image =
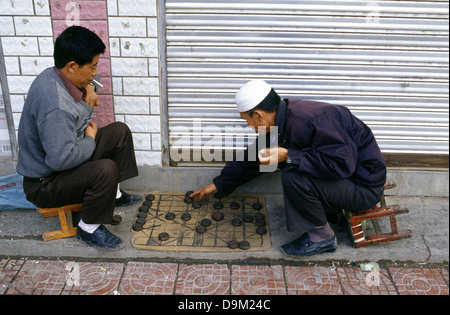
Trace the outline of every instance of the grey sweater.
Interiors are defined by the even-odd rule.
[[[54,172],[66,170],[76,167],[89,159],[94,152],[96,144],[92,137],[85,137],[84,132],[92,117],[93,109],[82,100],[77,103],[69,93],[53,68],[47,68],[33,82],[27,95],[20,121],[18,134],[19,154],[17,168],[19,174],[27,177],[38,178],[46,177]]]

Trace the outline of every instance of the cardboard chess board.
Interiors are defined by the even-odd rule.
[[[155,196],[145,218],[145,223],[139,231],[132,230],[134,234],[131,241],[132,246],[138,249],[160,251],[183,251],[214,252],[265,251],[270,249],[270,232],[266,206],[264,197],[259,194],[250,194],[238,193],[218,199],[212,196],[203,199],[200,208],[194,208],[192,203],[185,203],[186,192],[155,191],[150,193]],[[236,248],[232,250],[228,244],[232,240],[239,242],[245,241],[251,246],[247,249]],[[206,227],[206,232],[200,234],[196,229],[205,218],[211,220],[211,225]],[[263,224],[256,221],[257,217],[266,219],[262,226],[266,229],[266,234],[258,234],[256,229]],[[223,214],[223,220],[217,222],[211,217],[217,210]],[[216,202],[221,202],[223,206],[219,211],[213,207]],[[161,233],[168,233],[168,240],[160,240]],[[187,221],[182,219],[182,214],[189,214],[191,219]],[[170,220],[165,217],[169,212],[175,215],[174,219]],[[233,209],[229,206],[233,203],[238,203],[239,209]],[[262,209],[254,209],[254,203],[262,204]],[[138,211],[135,221],[144,215]],[[237,226],[234,220],[241,221],[241,225]],[[145,203],[145,199],[140,208]]]

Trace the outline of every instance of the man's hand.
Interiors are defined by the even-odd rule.
[[[97,94],[94,90],[94,88],[93,86],[89,84],[86,88],[86,96],[84,99],[85,102],[92,108],[99,105],[99,98]]]
[[[90,121],[88,126],[86,127],[85,132],[85,136],[89,136],[93,138],[95,140],[96,135],[98,130],[96,125],[91,121]]]
[[[261,164],[265,165],[282,163],[283,162],[287,161],[288,155],[288,150],[284,148],[280,147],[276,147],[278,148],[264,149],[263,149],[258,152],[258,156]]]
[[[219,191],[215,185],[216,184],[210,184],[196,191],[192,194],[191,193],[190,198],[196,199],[200,199],[200,200],[210,195],[214,194]]]

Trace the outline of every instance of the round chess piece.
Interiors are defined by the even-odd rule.
[[[193,203],[193,199],[187,196],[184,198],[184,202],[188,204],[189,204]]]
[[[141,212],[147,212],[149,211],[149,207],[144,205],[140,207],[139,207],[138,211]]]
[[[214,214],[213,212],[212,219],[215,221],[222,221],[224,218],[224,214],[221,212],[215,212]]]
[[[267,229],[263,226],[260,226],[262,227],[259,227],[256,229],[256,233],[260,235],[265,235],[267,233]]]
[[[202,226],[201,224],[196,227],[196,232],[199,233],[203,234],[204,233],[208,230],[207,229],[203,224]]]
[[[213,206],[213,208],[217,210],[221,210],[223,207],[223,203],[221,202],[215,202]]]
[[[253,207],[254,210],[260,210],[264,207],[263,206],[261,203],[257,202],[255,203],[254,203],[252,207]]]
[[[155,199],[155,195],[151,194],[147,194],[145,198],[147,201],[154,201]]]
[[[234,218],[233,220],[232,218],[231,224],[236,227],[240,227],[242,225],[242,221],[238,218]]]
[[[201,225],[205,226],[206,227],[210,226],[212,224],[211,220],[210,220],[206,218],[201,221]]]
[[[253,216],[249,214],[245,214],[243,217],[243,221],[247,223],[251,223],[253,220]]]
[[[230,249],[234,249],[238,248],[239,244],[240,243],[235,240],[232,240],[227,243],[227,244]]]
[[[165,241],[169,239],[170,237],[168,233],[164,232],[160,234],[159,233],[158,239],[161,241]]]
[[[233,210],[236,210],[240,208],[240,207],[239,203],[235,202],[233,202],[230,204],[230,208]]]
[[[137,214],[137,218],[144,218],[144,220],[147,216],[147,212],[140,212]]]
[[[140,218],[138,217],[135,222],[136,223],[144,225],[146,222],[145,218]]]
[[[239,241],[239,248],[243,250],[247,250],[251,247],[250,246],[249,242],[245,241],[241,241],[240,243]]]
[[[191,220],[191,215],[188,213],[183,213],[181,216],[181,218],[183,221],[187,221]]]
[[[174,220],[175,218],[175,214],[171,212],[168,212],[165,217],[167,220]]]
[[[152,201],[147,200],[146,199],[143,203],[144,206],[151,207],[152,205]]]
[[[185,196],[188,197],[194,193],[194,191],[190,191],[186,192]]]
[[[120,215],[114,215],[112,219],[112,221],[111,225],[119,225],[122,221],[122,216]]]
[[[192,203],[192,207],[195,209],[201,208],[202,206],[202,202],[200,201],[195,201]]]

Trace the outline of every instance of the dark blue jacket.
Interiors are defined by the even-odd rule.
[[[276,125],[278,129],[278,145],[288,149],[289,162],[297,166],[299,172],[323,179],[343,179],[348,178],[358,185],[368,187],[382,187],[386,181],[386,166],[383,156],[372,132],[369,127],[356,117],[345,107],[318,102],[290,99],[286,99],[281,102],[276,115]],[[214,183],[218,189],[226,194],[233,192],[237,187],[261,174],[259,161],[246,161],[236,161],[228,162],[219,176],[214,179]]]

